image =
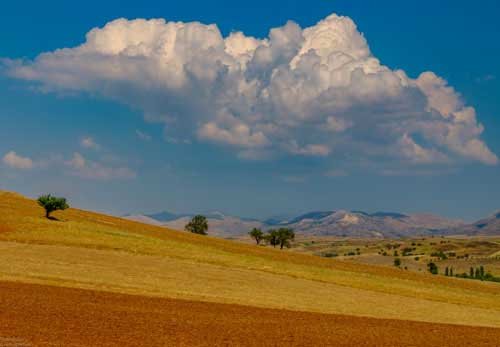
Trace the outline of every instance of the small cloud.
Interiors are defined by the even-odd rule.
[[[98,150],[100,149],[100,145],[97,143],[95,141],[92,137],[85,137],[80,141],[80,145],[84,148],[89,149]]]
[[[19,155],[15,152],[13,151],[9,151],[3,158],[3,163],[8,166],[12,168],[24,170],[28,170],[33,168],[34,167],[34,163],[32,159],[27,157],[23,157]]]
[[[75,169],[81,169],[85,168],[86,162],[85,158],[79,153],[75,152],[72,159],[71,160],[67,162],[67,165]]]
[[[135,172],[129,168],[125,167],[110,167],[98,162],[85,159],[79,152],[75,152],[71,160],[68,161],[64,164],[71,169],[70,174],[79,177],[87,179],[105,180],[116,179],[132,179],[137,176]]]
[[[325,145],[319,144],[309,144],[305,146],[301,147],[294,141],[292,141],[290,148],[290,152],[294,154],[308,156],[317,156],[322,157],[327,156],[329,155],[331,151],[329,147]]]
[[[146,133],[141,131],[142,130],[136,130],[136,136],[141,140],[148,142],[152,140],[152,136]]]

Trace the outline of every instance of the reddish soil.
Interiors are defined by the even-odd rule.
[[[416,322],[297,312],[232,305],[146,297],[40,285],[0,282],[0,347],[54,346],[278,346],[486,346],[500,346],[500,329],[424,323]]]

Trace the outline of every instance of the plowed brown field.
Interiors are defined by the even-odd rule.
[[[8,282],[0,282],[0,346],[209,346],[274,346],[278,345],[297,346],[500,346],[500,329],[414,322],[398,320],[377,319],[338,315],[307,313],[232,305],[148,297],[39,285]]]

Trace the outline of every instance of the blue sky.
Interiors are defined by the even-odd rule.
[[[255,1],[244,4],[226,1],[143,2],[119,1],[69,3],[65,1],[6,3],[0,16],[0,57],[5,58],[0,77],[0,187],[32,196],[47,192],[66,195],[75,206],[117,214],[166,210],[177,212],[218,210],[247,217],[265,217],[277,214],[341,208],[372,211],[431,212],[471,221],[500,209],[500,165],[493,160],[500,154],[500,66],[498,2],[484,0],[480,4],[467,1],[371,2],[347,1]],[[270,28],[281,28],[277,37],[287,36],[286,46],[277,39],[271,46],[275,55],[284,57],[304,28],[311,27],[333,13],[351,18],[358,28],[347,36],[347,48],[365,47],[358,41],[362,32],[371,53],[391,72],[369,83],[365,74],[351,90],[319,96],[310,103],[291,98],[276,107],[262,100],[225,103],[223,96],[211,97],[224,106],[199,116],[207,106],[201,94],[215,89],[228,96],[232,90],[214,82],[196,82],[181,91],[163,90],[162,83],[173,83],[174,75],[155,76],[156,62],[114,59],[104,67],[102,56],[86,55],[57,56],[51,51],[83,45],[87,32],[119,18],[163,18],[167,21],[215,23],[224,38],[237,30],[261,40],[268,37]],[[465,107],[474,107],[475,121],[462,128],[444,115],[446,91],[426,88],[440,83],[437,78],[417,79],[427,70],[446,81],[461,104],[452,112],[462,115]],[[233,78],[216,69],[205,51],[189,61],[193,74],[215,71],[232,83],[254,79],[264,84],[268,83],[269,64]],[[415,86],[393,94],[389,86],[399,68]],[[443,124],[460,127],[460,136],[444,139],[436,131]],[[112,67],[129,69],[118,85],[107,73]],[[193,50],[213,39],[205,26],[200,30],[201,43],[187,42]],[[313,75],[312,68],[281,85],[310,81]],[[327,135],[313,127],[311,120],[334,126],[334,132]],[[244,106],[262,113],[265,122],[245,113]],[[442,115],[428,111],[424,103],[434,100]],[[32,62],[40,53],[49,52],[48,60]],[[105,69],[105,74],[89,74],[93,67]],[[364,53],[353,63],[368,64]],[[154,73],[129,72],[137,67]],[[349,105],[341,111],[336,105],[344,101]],[[278,133],[269,131],[269,123],[279,128]],[[299,26],[284,26],[290,19]],[[480,122],[485,130],[476,135]],[[478,149],[477,140],[487,147]],[[307,95],[306,88],[298,96]]]

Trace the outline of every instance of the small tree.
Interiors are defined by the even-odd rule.
[[[445,269],[445,276],[449,276],[449,269],[447,266]]]
[[[264,237],[264,234],[261,229],[257,228],[253,228],[249,233],[250,236],[254,239],[255,239],[257,245],[259,245],[261,241]]]
[[[400,258],[395,258],[394,261],[394,266],[399,267],[401,265],[401,261]]]
[[[434,275],[438,274],[438,269],[437,265],[433,262],[431,262],[427,264],[428,269],[430,273]]]
[[[65,198],[52,196],[49,194],[45,195],[41,195],[37,200],[38,204],[44,208],[46,213],[45,217],[50,219],[50,214],[55,211],[60,210],[64,210],[68,208],[69,208],[69,206]]]
[[[282,249],[286,246],[288,248],[291,246],[290,241],[294,240],[295,234],[293,230],[289,228],[280,228],[277,233],[278,235],[278,242],[280,246],[280,249]]]
[[[191,220],[185,227],[185,230],[190,232],[193,233],[203,235],[207,235],[208,225],[206,217],[201,215],[195,215]]]
[[[274,229],[271,229],[267,231],[267,233],[264,237],[267,243],[268,243],[274,247],[279,244],[278,231]]]

